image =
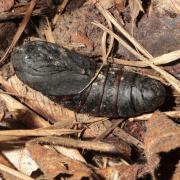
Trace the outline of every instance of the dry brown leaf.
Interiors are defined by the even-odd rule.
[[[122,164],[118,166],[116,166],[100,169],[99,168],[96,172],[106,179],[112,179],[129,180],[135,180],[137,179],[139,170],[143,168],[142,167],[141,165],[134,165],[130,166],[128,165]],[[116,179],[115,177],[116,175]]]
[[[180,144],[180,127],[166,116],[163,113],[157,112],[152,116],[147,123],[147,131],[145,135],[145,152],[148,162],[148,166],[151,173],[156,176],[161,176],[161,179],[164,175],[161,171],[165,163],[167,168],[172,164],[170,163],[175,163],[174,165],[179,162],[178,161],[179,155],[178,155]],[[167,156],[167,158],[169,154],[169,159],[169,160],[173,162],[169,163],[164,162],[165,160],[165,156]],[[173,153],[177,156],[175,161],[177,160],[177,162],[175,162],[174,162],[172,157]],[[166,177],[168,175],[166,174],[165,174]],[[157,168],[160,167],[159,169]]]
[[[130,11],[131,19],[132,27],[131,32],[133,36],[133,29],[136,22],[136,19],[140,12],[140,11],[144,12],[142,5],[142,4],[141,0],[129,0]]]
[[[10,10],[14,4],[14,0],[0,0],[0,13],[6,11]]]
[[[42,115],[43,116],[47,119],[53,122],[57,122],[62,120],[63,119],[69,119],[69,123],[72,124],[72,123],[75,119],[75,117],[74,112],[64,108],[61,106],[53,102],[39,92],[32,89],[26,86],[15,76],[13,76],[6,81],[1,75],[0,78],[0,83],[6,90],[6,91],[14,94],[21,99],[22,103],[23,102],[35,111]]]
[[[57,153],[55,150],[51,149],[49,149],[40,145],[29,142],[28,144],[27,142],[27,147],[31,154],[32,158],[36,161],[40,168],[44,173],[47,177],[48,179],[52,179],[56,177],[56,176],[61,177],[70,177],[70,179],[77,179],[75,180],[81,179],[84,177],[89,177],[91,180],[91,178],[93,175],[94,174],[92,170],[84,164],[80,162],[76,161],[73,160],[67,157],[62,155],[61,153]],[[42,155],[43,153],[43,157]]]
[[[11,112],[12,115],[14,120],[16,120],[16,119],[21,121],[29,127],[31,128],[46,127],[50,125],[49,122],[48,122],[41,117],[37,114],[29,109],[24,105],[22,104],[18,101],[9,95],[7,94],[3,94],[3,92],[0,92],[0,98],[2,98],[9,112]],[[1,112],[0,115],[1,117]]]

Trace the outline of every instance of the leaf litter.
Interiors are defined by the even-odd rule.
[[[178,38],[177,28],[178,24],[170,23],[169,18],[179,19],[178,2],[174,0],[172,4],[177,6],[167,6],[169,1],[157,1],[149,2],[149,6],[153,7],[153,16],[145,17],[148,10],[143,1],[138,0],[134,1],[117,0],[99,1],[82,1],[81,6],[76,7],[72,1],[65,1],[58,6],[54,16],[46,18],[44,27],[40,26],[34,21],[32,25],[46,41],[55,42],[64,46],[91,57],[98,57],[105,63],[109,63],[109,59],[117,55],[118,60],[114,62],[128,66],[152,67],[155,71],[159,72],[162,76],[169,84],[169,98],[175,98],[174,104],[169,104],[166,102],[164,107],[158,111],[136,117],[120,120],[117,124],[117,119],[111,119],[99,117],[95,118],[85,114],[77,114],[50,100],[40,93],[23,84],[13,73],[0,74],[0,82],[2,90],[0,96],[2,103],[2,107],[0,139],[0,144],[2,156],[0,159],[0,172],[2,177],[6,179],[11,179],[15,177],[21,179],[37,179],[42,177],[46,179],[56,179],[60,178],[73,179],[81,179],[85,177],[89,179],[141,179],[149,177],[156,179],[178,179],[180,170],[179,165],[180,138],[179,123],[180,113],[179,104],[179,87],[178,70],[172,70],[173,65],[178,66],[178,62],[180,57],[179,50],[179,46],[174,39]],[[26,148],[30,153],[32,160],[38,164],[40,169],[28,176],[27,173],[15,168],[11,163],[11,159],[4,156],[2,147],[7,147],[13,150],[16,143],[16,148]],[[2,51],[1,62],[9,62],[7,56],[17,43],[20,44],[24,40],[24,36],[29,37],[29,33],[24,33],[30,18],[36,10],[36,6],[31,4],[31,10],[27,11],[25,23],[20,25],[17,35],[9,34],[9,26],[5,25],[8,21],[9,16],[7,16],[7,22],[1,22],[5,28],[2,30],[8,34],[8,39],[13,39],[12,44],[8,41],[5,49],[2,44]],[[163,38],[158,29],[154,26],[156,21],[160,24],[173,30]],[[158,34],[156,41],[162,44],[164,43],[164,47],[153,45],[154,42],[148,39],[149,43],[147,43],[143,33],[149,33],[153,36]],[[129,47],[129,42],[132,43],[128,51],[124,49],[114,39],[120,40],[122,33],[128,40],[125,46]],[[96,21],[97,26],[104,30],[103,32],[91,23]],[[168,63],[169,69],[170,74],[165,70]],[[13,21],[17,23],[16,17],[21,17],[17,14]],[[125,27],[121,28],[120,22],[123,22]],[[134,58],[131,53],[135,54],[138,58]],[[44,23],[43,17],[38,19]],[[157,73],[151,70],[158,77]],[[143,23],[147,23],[145,28]],[[169,42],[164,40],[169,38]],[[141,60],[143,61],[135,61],[135,59]],[[42,11],[38,16],[41,16]]]

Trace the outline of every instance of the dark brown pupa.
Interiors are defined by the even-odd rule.
[[[85,90],[81,93],[79,93],[89,82],[94,75],[97,69],[95,63],[90,58],[51,43],[40,41],[34,41],[16,48],[12,53],[11,58],[16,74],[24,83],[37,90],[64,106],[77,112],[86,113],[96,116],[119,117],[129,117],[144,113],[153,111],[163,104],[165,97],[165,88],[159,81],[131,72],[119,70],[111,70],[107,67],[103,69],[94,82]]]

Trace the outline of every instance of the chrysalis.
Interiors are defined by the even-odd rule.
[[[97,68],[94,62],[90,58],[51,43],[39,41],[34,41],[16,48],[11,55],[12,64],[18,77],[26,84],[68,108],[77,112],[86,113],[96,116],[117,117],[129,117],[144,113],[153,111],[163,104],[165,97],[165,87],[158,81],[145,76],[140,75],[136,73],[119,70],[111,70],[107,67],[103,69],[102,73],[98,75],[95,81],[86,89],[83,92],[79,93],[90,81],[94,75]]]

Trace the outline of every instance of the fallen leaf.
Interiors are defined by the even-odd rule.
[[[180,127],[166,116],[165,114],[156,111],[147,123],[147,131],[145,135],[145,141],[144,139],[145,145],[145,152],[147,159],[147,165],[149,169],[153,176],[157,176],[157,178],[163,179],[162,177],[168,176],[168,172],[169,173],[173,174],[173,170],[171,173],[171,166],[176,166],[179,160],[180,156],[179,157],[180,151]]]
[[[57,153],[54,149],[45,147],[34,143],[30,142],[26,144],[26,145],[32,157],[37,163],[48,179],[52,179],[56,177],[60,178],[65,177],[69,177],[70,179],[74,179],[78,180],[84,178],[84,177],[88,177],[90,180],[95,174],[92,169],[91,169],[85,165],[85,164],[78,161],[76,161],[61,154],[62,153]],[[43,153],[43,157],[42,155]]]
[[[72,126],[72,123],[75,118],[74,112],[62,107],[62,106],[55,103],[50,100],[45,96],[39,92],[34,90],[27,86],[25,86],[15,75],[13,76],[7,80],[5,80],[1,75],[0,78],[0,83],[4,88],[6,91],[15,94],[23,102],[27,105],[32,109],[40,114],[44,117],[52,122],[57,122],[62,120],[63,119],[69,119],[69,122]]]
[[[120,165],[106,168],[98,169],[97,168],[96,172],[106,179],[111,179],[115,178],[113,179],[128,180],[136,180],[138,176],[138,172],[142,169],[142,165],[137,165],[137,164],[130,166],[131,165],[122,164]]]

